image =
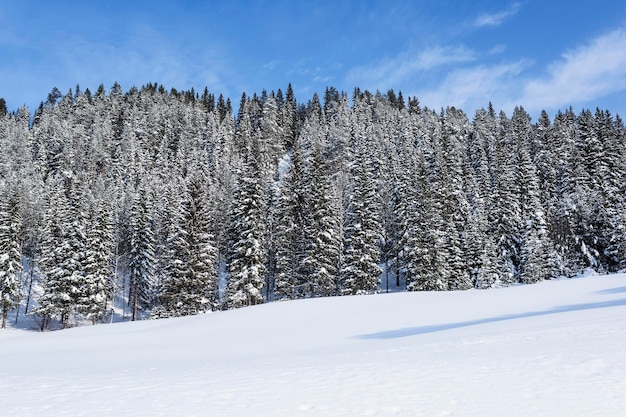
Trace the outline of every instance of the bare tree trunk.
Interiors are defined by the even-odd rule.
[[[388,257],[385,261],[385,275],[386,289],[386,293],[389,293],[389,262]]]
[[[124,274],[122,274],[122,302],[123,308],[122,321],[124,321],[126,317],[126,311],[127,303],[123,300],[126,289],[126,275]]]
[[[119,229],[116,232],[115,256],[114,271],[114,279],[115,285],[117,285],[119,276],[119,265],[120,261],[119,246]],[[124,302],[125,286],[125,277],[123,274],[122,276],[121,295],[123,308],[122,321],[124,321],[126,313],[126,303]],[[113,297],[112,304],[111,323],[112,321],[115,304],[116,297],[118,296],[118,291],[114,291],[114,295]]]
[[[29,282],[29,287],[27,296],[27,300],[25,310],[25,314],[29,313],[28,312],[29,307],[32,293],[32,289],[34,276],[34,257],[31,257],[30,260]]]
[[[400,256],[399,251],[396,251],[395,258],[395,263],[394,261],[395,266],[396,278],[396,286],[399,287],[400,287]]]
[[[42,332],[47,328],[48,314],[44,314],[42,318],[40,329],[41,333]]]
[[[132,306],[131,304],[132,310],[132,316],[131,321],[135,321],[137,316],[138,306],[138,300],[137,289],[135,288],[130,288],[132,295],[130,302],[131,300]]]

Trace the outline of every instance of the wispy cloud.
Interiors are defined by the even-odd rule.
[[[488,55],[498,55],[503,53],[507,50],[507,46],[503,44],[499,44],[495,46],[488,51]]]
[[[516,93],[514,80],[532,64],[526,60],[521,60],[516,62],[491,65],[481,65],[458,69],[451,72],[434,88],[418,91],[416,94],[424,105],[435,109],[448,106],[456,106],[469,112],[482,107],[486,107],[490,101],[497,107],[506,102],[511,95]]]
[[[558,60],[549,65],[544,76],[535,78],[526,82],[518,102],[523,104],[527,108],[537,110],[544,108],[557,108],[589,102],[612,93],[626,90],[626,28],[620,28],[599,37],[587,44],[565,54]]]
[[[281,61],[279,60],[272,60],[262,65],[262,68],[269,71],[273,70],[279,65]]]
[[[110,43],[95,43],[87,40],[73,39],[54,52],[58,59],[59,68],[65,75],[60,79],[69,79],[83,83],[108,82],[119,81],[124,89],[155,81],[164,85],[180,89],[208,87],[213,91],[222,91],[226,89],[222,75],[225,66],[218,49],[203,45],[202,50],[191,48],[180,47],[159,32],[148,26],[140,26],[127,38],[116,44]]]
[[[566,53],[546,66],[542,74],[537,74],[536,64],[529,60],[523,59],[513,62],[504,62],[493,64],[475,63],[451,69],[430,87],[420,88],[418,84],[413,91],[405,89],[410,95],[416,95],[424,105],[434,108],[449,106],[460,107],[469,112],[484,106],[491,101],[496,108],[501,108],[509,112],[517,105],[522,105],[528,111],[535,114],[542,110],[556,110],[571,106],[588,105],[593,107],[595,101],[611,94],[626,92],[626,28],[620,28],[598,37],[586,44]]]
[[[492,13],[485,13],[478,16],[474,22],[474,26],[477,27],[500,26],[509,18],[517,14],[521,7],[521,4],[516,2],[512,4],[506,9],[498,12]]]
[[[138,87],[148,82],[157,82],[167,87],[183,89],[208,87],[211,91],[235,96],[239,91],[233,91],[232,85],[237,82],[236,76],[231,73],[227,56],[219,45],[207,43],[182,45],[149,25],[137,25],[117,38],[104,40],[85,35],[81,36],[57,35],[19,48],[14,61],[21,66],[19,72],[6,65],[0,66],[0,78],[11,81],[3,90],[3,96],[16,97],[21,101],[9,103],[12,108],[21,105],[23,100],[31,109],[44,99],[53,86],[57,86],[64,94],[78,83],[83,88],[96,89],[100,83],[109,89],[117,80],[125,91],[134,85]],[[26,60],[30,61],[30,65],[22,65]]]
[[[366,88],[387,88],[409,83],[414,76],[421,72],[427,72],[437,68],[453,64],[467,63],[475,60],[477,56],[474,51],[463,46],[456,47],[433,47],[418,53],[405,52],[394,58],[382,60],[373,65],[356,67],[348,71],[346,78],[347,84],[351,83]]]

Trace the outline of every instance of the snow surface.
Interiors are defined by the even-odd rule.
[[[400,293],[282,302],[186,318],[92,326],[43,333],[21,330],[0,331],[0,416],[180,416],[354,416],[623,416],[626,409],[626,274],[544,282],[534,285],[489,290],[431,293]]]

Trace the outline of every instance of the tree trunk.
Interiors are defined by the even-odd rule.
[[[134,287],[131,287],[132,293],[132,297],[131,301],[132,305],[132,316],[131,321],[135,321],[137,316],[138,306],[138,299],[137,290],[136,286],[132,286]]]
[[[396,251],[395,256],[395,260],[394,264],[395,268],[396,284],[397,287],[400,287],[400,262],[399,260],[400,256],[399,251]]]
[[[31,298],[33,281],[34,275],[34,257],[31,257],[30,260],[29,284],[29,288],[28,292],[26,305],[24,314],[28,314],[28,311]]]
[[[385,261],[385,275],[386,289],[386,293],[389,293],[389,260],[388,257]]]

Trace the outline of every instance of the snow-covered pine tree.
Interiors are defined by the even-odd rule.
[[[609,204],[611,204],[611,208],[609,212],[611,216],[609,232],[608,236],[609,244],[607,249],[607,253],[615,263],[614,268],[623,269],[626,265],[626,185],[624,168],[626,164],[626,129],[622,120],[619,115],[616,115],[612,123],[611,136],[611,142],[608,146],[617,154],[612,156],[612,161],[619,163],[621,160],[621,165],[616,170],[617,175],[613,174],[618,181],[616,189],[620,191],[609,197]],[[608,110],[605,115],[608,117]]]
[[[575,132],[573,160],[574,167],[572,171],[574,187],[572,214],[571,218],[572,222],[571,228],[576,244],[575,248],[582,268],[592,268],[597,271],[603,271],[603,239],[598,232],[603,229],[602,223],[604,208],[603,196],[600,189],[600,184],[603,167],[602,162],[605,150],[597,135],[594,117],[590,110],[583,110],[575,121]]]
[[[152,205],[151,199],[144,187],[141,186],[136,196],[131,215],[132,233],[130,241],[129,268],[129,295],[128,300],[132,313],[132,321],[139,319],[139,311],[147,309],[151,306],[153,299],[153,289],[156,281],[155,272],[156,267],[155,250],[155,239],[153,230]]]
[[[22,270],[21,223],[21,217],[19,197],[13,193],[9,191],[8,195],[2,194],[0,202],[0,313],[2,317],[0,328],[6,328],[7,314],[12,310],[19,306],[22,296],[22,283],[20,275]]]
[[[570,109],[564,113],[558,112],[550,129],[545,135],[548,145],[543,145],[553,153],[554,181],[549,197],[546,201],[548,231],[555,248],[556,254],[561,260],[559,267],[560,275],[571,276],[584,268],[585,262],[579,249],[580,243],[574,231],[577,205],[576,201],[575,170],[575,156],[574,147],[576,132],[574,112]]]
[[[471,288],[472,284],[466,251],[467,245],[466,241],[468,220],[471,210],[467,195],[472,193],[473,186],[476,182],[469,164],[467,151],[468,121],[464,112],[453,108],[448,108],[442,120],[441,144],[439,150],[442,154],[440,159],[443,164],[439,169],[437,177],[431,179],[433,189],[437,195],[437,199],[441,207],[443,234],[445,238],[445,246],[440,248],[445,256],[447,288],[451,290],[459,290]]]
[[[84,270],[86,255],[86,237],[87,217],[83,207],[83,192],[80,181],[70,176],[55,176],[49,178],[47,185],[51,188],[44,219],[45,223],[46,233],[40,262],[46,277],[43,284],[44,291],[39,300],[39,306],[34,312],[42,317],[42,330],[49,326],[49,319],[58,318],[62,328],[67,327],[70,319],[73,314],[84,310]]]
[[[517,145],[516,149],[517,183],[519,187],[519,198],[521,221],[523,228],[521,232],[519,260],[519,280],[525,283],[531,283],[546,279],[553,278],[557,275],[553,269],[557,262],[553,257],[555,253],[552,243],[547,232],[545,217],[545,211],[541,199],[539,184],[540,180],[536,167],[531,158],[532,140],[532,131],[528,114],[520,107],[516,107],[511,122],[512,135],[516,138]]]
[[[311,296],[328,296],[335,293],[338,282],[338,268],[341,244],[340,228],[335,213],[337,209],[333,205],[329,177],[324,165],[320,144],[316,144],[314,151],[309,202],[310,217],[305,232],[308,237],[305,257],[303,261],[303,265],[308,273],[307,279]]]
[[[264,184],[260,180],[262,176],[258,161],[258,149],[256,146],[249,155],[242,172],[240,172],[231,210],[231,219],[230,234],[231,248],[228,257],[228,267],[229,273],[226,304],[230,309],[259,304],[264,302],[262,289],[265,283],[266,265],[266,249],[264,240],[266,223],[265,218],[266,213],[265,190]]]
[[[291,149],[296,139],[298,127],[297,116],[297,104],[291,83],[289,83],[286,92],[284,107],[281,112],[281,122],[284,138],[284,149]]]
[[[487,120],[494,120],[486,110],[482,109],[477,111],[471,127],[471,131],[468,137],[467,148],[470,172],[465,181],[467,190],[463,190],[468,197],[469,209],[465,235],[466,259],[470,272],[471,283],[476,288],[488,288],[492,286],[495,277],[488,272],[493,263],[493,259],[489,259],[487,254],[492,252],[493,242],[488,233],[487,213],[493,188],[489,168],[489,144],[494,142],[488,137],[491,136],[490,130],[486,128]]]
[[[341,273],[341,292],[346,295],[359,294],[369,294],[379,292],[380,277],[382,270],[379,265],[380,255],[379,242],[381,234],[381,228],[378,220],[377,203],[377,197],[372,170],[371,159],[367,149],[369,137],[366,132],[361,130],[356,133],[356,144],[357,148],[355,160],[352,167],[353,189],[344,224],[344,243],[343,266]],[[356,127],[357,130],[365,128],[365,126]]]
[[[492,197],[488,216],[490,227],[489,232],[496,246],[495,251],[499,259],[494,259],[498,264],[497,269],[500,273],[497,285],[513,285],[519,277],[519,264],[520,246],[524,232],[520,201],[520,186],[517,176],[518,164],[517,157],[517,139],[514,135],[510,121],[504,112],[500,112],[499,121],[499,134],[494,145],[494,181],[496,185]]]
[[[446,289],[447,281],[445,259],[441,250],[443,240],[440,210],[434,202],[434,195],[429,184],[425,158],[421,148],[410,160],[412,167],[412,175],[404,176],[403,193],[406,203],[406,228],[400,243],[402,247],[403,259],[405,266],[407,291],[438,291]]]
[[[620,126],[619,120],[616,122],[610,112],[597,109],[595,113],[595,130],[599,141],[603,146],[603,151],[599,160],[599,169],[598,187],[600,198],[603,203],[602,209],[598,214],[601,228],[598,232],[600,241],[602,245],[602,258],[605,270],[613,272],[619,269],[623,253],[620,253],[626,245],[626,198],[624,193],[626,173],[626,146],[623,141],[623,125]]]
[[[274,298],[279,299],[290,299],[301,298],[305,296],[304,292],[306,277],[302,268],[302,262],[305,255],[305,225],[306,183],[302,180],[303,172],[300,150],[297,143],[291,157],[291,163],[282,176],[276,205],[274,209],[274,222],[273,244],[275,248],[275,257]]]
[[[278,163],[285,151],[284,144],[284,134],[276,100],[273,91],[268,97],[263,104],[261,125],[259,131],[260,149],[263,161],[264,171],[268,172],[270,178],[275,177]]]
[[[110,208],[106,206],[104,201],[99,200],[94,202],[95,207],[91,207],[89,214],[89,223],[87,235],[86,256],[84,268],[84,278],[81,304],[83,309],[82,313],[95,324],[99,320],[103,319],[109,312],[107,306],[115,291],[114,271],[112,267],[113,245],[113,235]]]
[[[407,267],[406,246],[409,238],[410,226],[411,228],[409,214],[414,208],[416,184],[413,183],[412,178],[413,173],[416,168],[414,164],[414,148],[413,144],[414,140],[411,136],[404,134],[402,141],[399,145],[397,166],[393,174],[395,177],[392,185],[390,206],[393,211],[390,215],[389,230],[386,236],[385,248],[394,265],[394,271],[397,285],[400,285],[400,281],[401,277],[406,278]]]
[[[231,206],[236,180],[236,173],[241,164],[241,158],[234,149],[235,141],[235,129],[233,116],[229,114],[218,123],[216,115],[208,120],[218,124],[212,128],[215,136],[215,148],[209,155],[209,173],[210,183],[206,185],[210,190],[211,198],[209,202],[212,214],[211,233],[214,237],[216,246],[218,250],[218,258],[220,262],[224,262],[224,256],[228,251],[229,210]]]
[[[184,193],[179,212],[177,216],[171,243],[169,248],[171,252],[169,273],[160,287],[158,298],[160,304],[159,315],[168,317],[189,315],[201,313],[215,309],[218,303],[217,294],[217,274],[216,259],[217,251],[209,232],[210,228],[209,222],[211,218],[208,208],[209,199],[206,190],[206,174],[198,167],[193,167],[186,181]]]

